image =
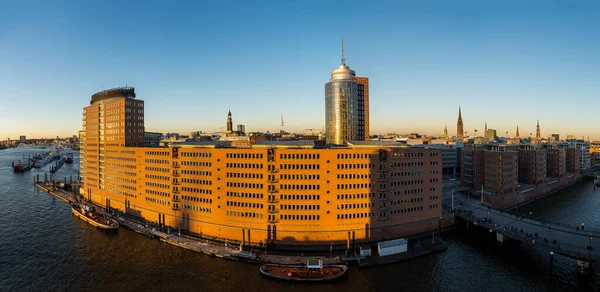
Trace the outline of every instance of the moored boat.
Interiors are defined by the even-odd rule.
[[[111,230],[119,228],[119,223],[116,221],[105,217],[99,214],[95,211],[94,207],[83,203],[76,202],[71,204],[72,212],[76,216],[92,225],[102,229]]]
[[[346,265],[323,265],[322,260],[308,260],[307,264],[293,265],[269,264],[265,264],[260,267],[260,271],[262,275],[282,280],[293,281],[306,281],[310,282],[327,281],[331,281],[339,279],[347,274],[348,268]]]
[[[67,153],[67,155],[65,157],[65,163],[70,164],[73,162],[72,153]]]

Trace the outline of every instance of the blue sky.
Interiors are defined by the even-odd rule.
[[[324,123],[324,84],[330,79],[330,73],[340,62],[340,39],[345,38],[347,64],[361,76],[370,77],[372,132],[440,134],[447,122],[450,134],[455,134],[458,105],[462,106],[465,129],[471,133],[476,129],[482,132],[485,120],[503,136],[507,130],[513,135],[518,124],[522,136],[535,132],[536,119],[540,119],[543,136],[555,133],[600,139],[598,120],[600,104],[600,5],[593,2],[545,1],[503,1],[493,4],[457,1],[384,2],[380,1],[189,1],[2,1],[0,12],[0,137],[73,135],[81,126],[81,114],[92,94],[103,89],[127,85],[135,86],[138,97],[146,102],[146,130],[164,132],[217,131],[225,126],[227,109],[231,107],[234,124],[245,124],[248,131],[276,131],[279,127],[280,113],[284,114],[286,130],[300,132],[307,128],[322,128]]]

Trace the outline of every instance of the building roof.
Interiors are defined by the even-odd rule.
[[[310,149],[314,148],[314,141],[306,140],[295,140],[291,141],[258,141],[252,145],[252,148],[278,148],[282,149],[289,148],[299,148]]]
[[[228,147],[232,144],[231,143],[230,141],[192,141],[188,142],[172,142],[168,143],[168,147],[171,148],[221,148]]]
[[[407,148],[409,147],[405,144],[394,141],[348,141],[347,143],[349,147],[354,148]]]

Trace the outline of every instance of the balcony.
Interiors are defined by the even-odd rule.
[[[176,189],[171,192],[174,194],[178,194],[181,192],[177,189]]]
[[[178,164],[173,164],[172,167],[175,168],[180,168],[180,165]]]
[[[274,209],[270,209],[269,208],[268,213],[273,214],[278,213],[278,211]]]
[[[276,183],[279,181],[275,180],[268,180],[269,183]]]
[[[174,204],[172,208],[172,210],[180,210],[179,206],[176,204]]]
[[[178,197],[179,196],[173,196],[173,202],[179,202],[180,201]]]
[[[276,199],[270,199],[269,198],[268,203],[278,203],[278,200]]]
[[[279,222],[275,219],[268,219],[268,223],[269,223],[273,224]]]
[[[181,175],[177,172],[175,172],[171,175],[174,177],[178,177]]]
[[[268,172],[271,173],[277,173],[277,170],[275,169],[269,169]]]
[[[179,181],[177,180],[175,180],[171,183],[174,185],[180,185]]]

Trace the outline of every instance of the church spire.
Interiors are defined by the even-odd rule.
[[[232,133],[233,129],[232,120],[232,115],[230,110],[229,108],[228,114],[226,127],[227,129],[227,133]]]
[[[443,136],[446,137],[448,137],[448,134],[447,125],[445,122],[444,132]]]
[[[516,138],[519,139],[520,138],[519,129],[518,125],[517,124],[516,133]]]
[[[487,131],[487,121],[485,121],[485,125],[484,136]]]
[[[539,122],[539,118],[537,121],[536,137],[536,139],[541,139],[541,134]]]
[[[457,124],[457,137],[460,138],[464,138],[464,133],[462,117],[461,112],[461,108],[459,105],[459,114]]]

